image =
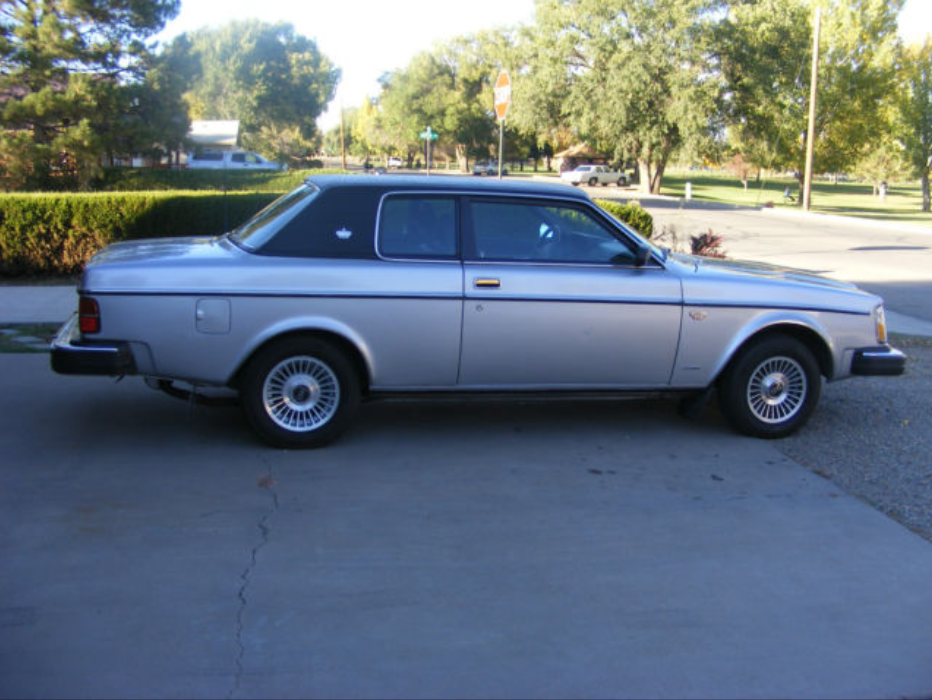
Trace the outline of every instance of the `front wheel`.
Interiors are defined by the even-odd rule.
[[[593,177],[588,180],[588,185],[591,187],[595,187],[598,182],[597,178]]]
[[[247,420],[258,436],[271,445],[286,448],[319,447],[332,441],[346,429],[359,403],[360,391],[358,375],[343,354],[328,342],[314,338],[296,337],[277,342],[260,351],[245,368],[241,389],[242,404]]]
[[[813,353],[801,341],[785,336],[775,336],[748,346],[738,355],[723,375],[719,387],[719,401],[722,411],[735,428],[744,434],[764,438],[781,438],[791,434],[804,425],[817,405],[821,389],[821,374]]]

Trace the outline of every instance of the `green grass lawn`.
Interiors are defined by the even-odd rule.
[[[921,212],[921,193],[918,183],[893,185],[889,187],[885,203],[875,196],[870,185],[856,182],[841,182],[834,184],[828,181],[816,180],[813,185],[811,200],[811,212],[854,216],[894,222],[923,225],[932,228],[932,213]],[[766,178],[759,182],[749,181],[746,192],[738,178],[704,172],[672,172],[664,175],[661,194],[680,197],[685,196],[686,182],[692,182],[692,195],[693,199],[757,207],[765,206],[770,203],[777,208],[801,209],[798,204],[784,203],[783,191],[788,186],[793,196],[799,199],[798,183],[792,178]]]

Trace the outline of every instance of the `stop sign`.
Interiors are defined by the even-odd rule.
[[[502,70],[498,76],[494,86],[494,107],[498,119],[503,121],[506,117],[511,102],[511,83],[508,71]]]

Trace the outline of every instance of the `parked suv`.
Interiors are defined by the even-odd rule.
[[[498,163],[495,159],[488,161],[482,161],[475,164],[473,168],[473,175],[486,176],[494,176],[498,174]],[[502,168],[502,175],[507,175],[508,173],[507,168]]]
[[[231,169],[254,170],[286,170],[288,167],[276,162],[267,160],[254,152],[242,151],[196,151],[188,154],[187,165],[189,169]]]

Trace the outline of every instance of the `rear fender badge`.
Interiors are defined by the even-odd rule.
[[[354,232],[343,227],[335,232],[337,237],[341,240],[347,240],[351,238]]]
[[[708,315],[705,311],[690,311],[689,314],[690,318],[695,321],[702,321],[706,319]]]

